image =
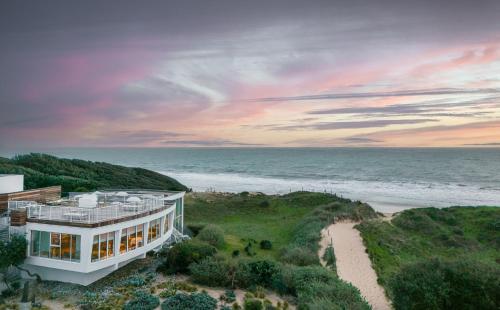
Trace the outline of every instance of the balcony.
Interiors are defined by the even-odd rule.
[[[96,192],[96,193],[79,194],[70,193],[70,198],[61,200],[48,204],[42,204],[31,201],[9,201],[9,210],[26,210],[27,218],[27,222],[34,222],[65,225],[89,227],[94,227],[106,225],[144,216],[155,213],[173,206],[175,203],[168,198],[168,195],[156,193],[150,194],[146,192],[136,193],[117,192],[107,193]]]

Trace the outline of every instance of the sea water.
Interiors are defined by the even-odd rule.
[[[49,153],[57,156],[107,162],[150,169],[172,177],[196,191],[223,191],[230,192],[253,191],[271,194],[280,194],[301,190],[335,193],[344,197],[368,202],[381,212],[393,212],[412,207],[443,207],[457,205],[467,206],[488,205],[500,206],[500,149],[496,148],[61,148],[59,149],[31,150]],[[3,152],[2,156],[11,156],[15,153],[23,153],[27,150]]]

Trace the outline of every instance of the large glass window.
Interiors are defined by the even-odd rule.
[[[31,231],[31,256],[39,256],[40,248],[40,231]]]
[[[110,257],[114,256],[114,246],[115,232],[111,232],[105,233],[99,235],[95,235],[93,239],[92,252],[92,261],[103,260]]]
[[[143,233],[144,229],[143,227],[144,224],[129,227],[122,230],[122,233],[120,241],[120,253],[125,253],[127,252],[143,246]]]
[[[61,234],[57,233],[51,233],[50,255],[50,258],[60,259],[61,257],[61,253],[60,249],[61,243],[60,245]]]
[[[71,235],[71,261],[80,261],[80,249],[81,239],[80,235]]]
[[[69,234],[61,234],[61,256],[63,260],[68,260],[68,262],[71,258],[71,235]]]
[[[148,242],[154,241],[155,240],[159,238],[161,234],[161,227],[160,229],[161,223],[161,219],[156,219],[152,221],[150,221],[149,225],[148,238]]]
[[[56,233],[52,232],[38,231],[33,230],[31,233],[31,242],[30,240],[31,248],[31,256],[65,260],[69,261],[80,262],[80,236],[76,235]]]
[[[114,244],[115,234],[114,232],[110,232],[109,234],[108,232],[108,239],[107,237],[108,243],[108,257],[113,257],[114,255]]]
[[[170,224],[172,213],[170,213],[166,215],[164,219],[164,234],[166,234],[170,228]]]
[[[97,261],[99,258],[99,236],[97,235],[96,234],[93,238],[92,250],[91,259],[93,261]]]

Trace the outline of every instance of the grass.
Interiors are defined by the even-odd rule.
[[[500,268],[500,207],[452,207],[443,209],[429,208],[407,210],[396,216],[391,222],[373,221],[365,221],[357,226],[361,233],[375,269],[379,277],[379,282],[387,288],[387,283],[390,277],[399,271],[402,266],[408,264],[431,258],[452,259],[469,259],[479,261],[490,265],[496,268]]]
[[[230,256],[234,250],[240,250],[241,255],[246,255],[243,248],[251,241],[257,257],[278,259],[281,250],[291,243],[294,231],[297,225],[305,215],[313,211],[316,207],[337,201],[337,197],[329,194],[305,192],[297,192],[280,196],[276,195],[250,194],[244,192],[239,194],[213,193],[191,193],[186,196],[185,203],[185,225],[214,224],[220,226],[225,232],[226,245],[221,251]],[[273,249],[263,251],[259,246],[260,240],[271,240]]]

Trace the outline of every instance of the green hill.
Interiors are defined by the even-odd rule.
[[[0,174],[24,174],[25,189],[29,189],[57,185],[62,185],[62,192],[81,191],[91,191],[102,188],[132,188],[166,190],[183,191],[189,190],[188,188],[174,179],[156,172],[140,168],[135,168],[127,167],[101,162],[96,162],[74,159],[64,159],[49,155],[36,153],[16,156],[10,159],[0,157]]]

